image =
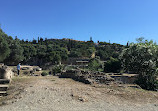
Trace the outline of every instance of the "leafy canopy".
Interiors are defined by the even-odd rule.
[[[147,41],[149,40],[143,40],[143,38],[137,39],[138,41],[138,43],[131,43],[129,47],[123,50],[123,51],[120,56],[120,59],[122,63],[124,70],[128,72],[129,71],[131,71],[135,73],[138,73],[139,75],[137,82],[142,88],[150,90],[156,90],[158,85],[158,83],[156,79],[158,72],[157,74],[158,58],[157,60],[158,52],[158,48],[157,44],[152,41],[153,40]]]

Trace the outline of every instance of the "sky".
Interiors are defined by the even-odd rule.
[[[114,43],[125,44],[129,41],[130,42],[135,42],[136,38],[143,37],[146,39],[151,40],[158,41],[158,0],[0,0],[0,21],[1,27],[5,33],[13,37],[13,39],[16,35],[19,39],[30,40],[37,39],[38,37],[49,38],[58,38],[56,39],[67,38],[85,41],[90,40],[90,37],[92,37],[93,41],[97,42],[98,40],[108,42]]]

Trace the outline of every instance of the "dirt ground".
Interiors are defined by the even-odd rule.
[[[34,77],[25,76],[21,77],[17,77],[13,78],[13,80],[8,91],[8,96],[1,98],[0,103],[1,103],[0,110],[1,111],[158,111],[158,92],[147,91],[140,89],[128,88],[118,87],[114,85],[113,86],[103,85],[89,85],[69,79],[60,78],[52,76],[42,77]]]

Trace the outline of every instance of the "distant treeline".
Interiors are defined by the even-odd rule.
[[[80,41],[69,39],[46,39],[48,38],[43,39],[42,37],[38,37],[38,40],[33,39],[32,41],[25,40],[21,40],[16,37],[14,39],[6,34],[0,28],[0,62],[4,62],[6,64],[11,65],[15,65],[19,63],[20,62],[24,64],[41,65],[43,65],[47,63],[52,64],[58,64],[63,61],[66,61],[69,57],[80,58],[91,58],[92,54],[95,54],[95,56],[99,56],[102,61],[106,61],[110,59],[111,57],[114,58],[118,59],[119,54],[120,54],[124,46],[119,44],[113,44],[105,42],[102,42],[94,43],[91,38],[89,41],[83,42],[85,41]]]

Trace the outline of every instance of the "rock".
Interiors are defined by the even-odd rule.
[[[45,91],[46,90],[50,88],[45,87]]]
[[[30,68],[28,67],[22,67],[21,70],[28,70]]]
[[[4,63],[0,63],[0,67],[4,66]]]
[[[41,71],[43,69],[41,68],[36,68],[36,71]]]
[[[88,100],[84,99],[86,98],[80,97],[77,99],[82,102],[86,102]]]
[[[0,79],[11,79],[13,77],[13,73],[12,69],[7,66],[4,65],[0,67]]]
[[[84,101],[83,98],[79,97],[78,100],[83,101]]]
[[[7,102],[4,102],[3,100],[2,105],[7,105]]]
[[[45,97],[42,97],[42,99],[45,99]]]
[[[34,70],[30,70],[30,72],[32,75],[35,71]]]
[[[21,99],[23,97],[21,96],[18,98]]]
[[[36,91],[31,91],[32,94],[36,93],[34,92]]]

